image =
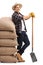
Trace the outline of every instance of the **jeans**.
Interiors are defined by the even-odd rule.
[[[30,42],[27,35],[25,31],[22,31],[21,34],[16,34],[18,35],[17,39],[19,46],[18,44],[17,48],[19,51],[18,52],[22,55],[23,54],[25,49],[30,45]],[[24,41],[24,45],[22,45],[23,43]]]

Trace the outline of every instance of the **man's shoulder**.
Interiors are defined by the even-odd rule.
[[[12,15],[12,16],[16,16],[17,14],[15,11]]]

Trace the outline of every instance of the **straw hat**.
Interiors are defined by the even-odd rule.
[[[17,3],[11,7],[13,8],[11,9],[15,10],[15,9],[18,4],[20,8],[22,8],[22,4],[18,3]]]

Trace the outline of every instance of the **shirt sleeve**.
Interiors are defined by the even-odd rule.
[[[16,25],[17,21],[18,21],[17,16],[14,12],[12,16],[12,20]]]

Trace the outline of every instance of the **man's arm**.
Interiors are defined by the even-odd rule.
[[[28,15],[22,17],[26,20],[30,18],[31,16],[32,18],[31,13]]]
[[[30,18],[31,17],[35,17],[35,15],[32,11],[29,15],[25,16],[22,17],[26,20]]]

